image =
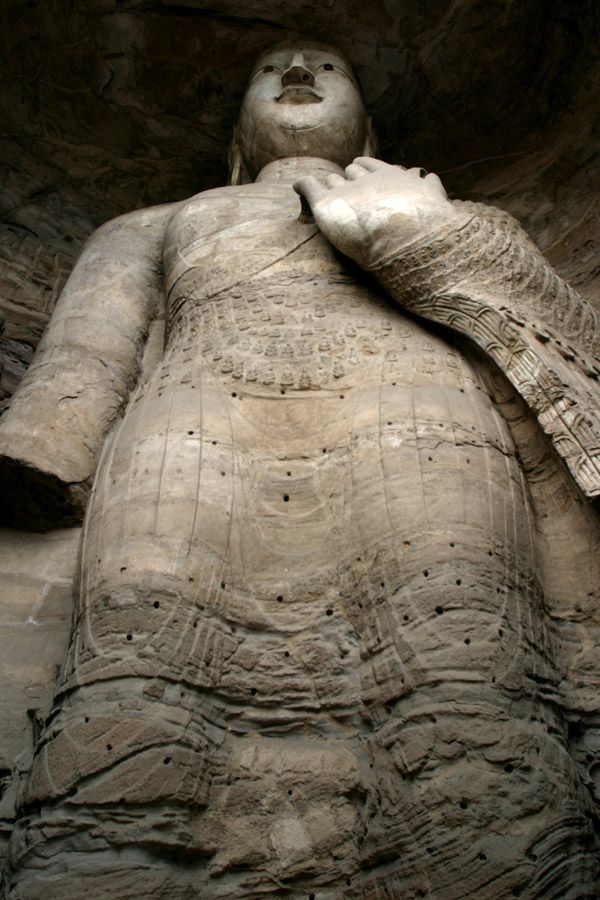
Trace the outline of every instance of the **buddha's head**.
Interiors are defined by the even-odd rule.
[[[351,64],[343,54],[328,46],[310,42],[277,44],[261,55],[254,66],[243,101],[235,143],[250,178],[254,179],[264,166],[277,159],[309,156],[329,160],[343,167],[359,155],[373,155],[373,141],[362,94]],[[241,180],[232,173],[233,182]]]

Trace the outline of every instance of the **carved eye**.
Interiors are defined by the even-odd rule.
[[[274,71],[274,67],[272,65],[268,65],[262,68],[264,73],[269,73]]]
[[[331,63],[327,63],[323,65],[324,70],[329,71],[333,71],[334,67]]]

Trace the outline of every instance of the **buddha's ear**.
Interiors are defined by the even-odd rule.
[[[366,133],[365,142],[362,155],[369,157],[377,158],[379,149],[377,137],[374,129],[372,117],[367,117],[366,124]]]
[[[249,176],[244,163],[241,152],[238,137],[238,127],[237,124],[234,128],[232,140],[228,152],[228,162],[229,168],[227,185],[238,185],[251,183],[252,179]]]

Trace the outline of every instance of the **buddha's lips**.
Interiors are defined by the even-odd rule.
[[[276,99],[277,103],[289,103],[296,104],[322,102],[323,97],[319,95],[310,87],[299,85],[291,85],[286,87]]]

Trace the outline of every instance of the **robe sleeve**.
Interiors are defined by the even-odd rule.
[[[448,225],[429,239],[405,248],[395,257],[392,253],[369,268],[389,294],[411,312],[449,328],[473,341],[493,359],[529,406],[584,494],[595,504],[600,504],[600,329],[598,315],[591,305],[559,278],[514,219],[507,214],[479,204],[455,203],[465,214],[458,225]]]

